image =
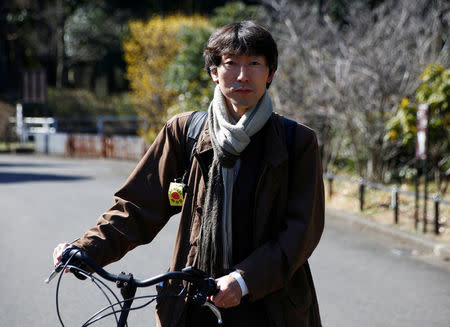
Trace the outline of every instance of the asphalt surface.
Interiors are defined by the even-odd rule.
[[[56,243],[73,240],[94,224],[98,216],[113,203],[112,193],[123,184],[135,165],[134,162],[86,159],[69,159],[40,156],[18,156],[1,154],[0,159],[0,206],[1,214],[0,243],[1,267],[0,326],[59,326],[55,305],[56,280],[47,286],[44,282],[52,268],[51,254]],[[338,219],[329,213],[323,238],[310,261],[316,285],[324,326],[348,327],[373,326],[423,326],[448,327],[450,319],[450,263],[439,258],[424,254],[421,248],[410,242],[406,244],[396,237]],[[126,255],[124,259],[107,267],[114,272],[133,272],[136,278],[146,278],[164,272],[168,267],[177,226],[177,217],[174,217],[151,245],[138,248]],[[90,281],[80,282],[67,273],[62,280],[60,291],[60,309],[66,326],[79,326],[95,311],[106,304],[104,297]],[[130,314],[130,326],[154,326],[153,309],[144,309]],[[113,326],[111,320],[96,326]]]

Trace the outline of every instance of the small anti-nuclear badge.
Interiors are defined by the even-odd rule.
[[[182,206],[184,201],[183,192],[183,188],[184,184],[175,182],[171,182],[169,186],[168,197],[169,197],[169,201],[171,206]]]

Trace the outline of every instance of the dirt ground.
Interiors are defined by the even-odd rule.
[[[419,219],[416,230],[414,215],[415,208],[414,197],[409,195],[399,194],[399,205],[398,224],[394,225],[394,211],[391,207],[391,193],[384,190],[377,190],[366,188],[364,199],[364,210],[360,212],[359,188],[358,184],[340,180],[334,180],[332,187],[333,192],[330,198],[328,181],[325,179],[326,204],[328,207],[344,211],[355,213],[381,224],[394,226],[404,231],[439,242],[450,244],[450,206],[446,204],[441,203],[439,207],[439,221],[441,225],[439,229],[439,236],[434,233],[435,225],[435,204],[430,199],[427,203],[427,233],[423,233],[424,200],[420,198],[418,214]]]

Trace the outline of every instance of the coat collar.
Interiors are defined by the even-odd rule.
[[[264,127],[267,131],[265,137],[264,161],[273,166],[277,166],[288,159],[288,151],[286,146],[286,142],[284,134],[284,118],[278,115],[273,113]],[[196,152],[201,155],[209,151],[212,151],[208,122],[206,121],[204,128],[200,134],[196,148]]]

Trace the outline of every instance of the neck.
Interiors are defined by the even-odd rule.
[[[230,116],[237,122],[238,122],[243,115],[250,109],[248,108],[240,108],[236,107],[226,99],[226,102],[227,110]]]

